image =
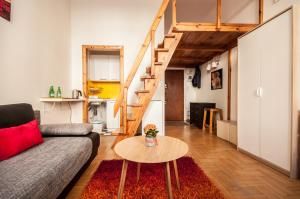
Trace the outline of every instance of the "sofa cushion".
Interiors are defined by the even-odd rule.
[[[7,128],[15,126],[18,126],[29,122],[35,119],[34,114],[34,112],[31,105],[29,104],[23,104],[25,103],[21,104],[1,105],[0,106],[0,128]]]
[[[50,124],[40,125],[40,129],[41,131],[44,136],[50,136],[48,135],[55,136],[59,136],[78,135],[85,135],[89,134],[92,130],[93,128],[92,124],[86,124],[78,123],[76,124]]]
[[[83,137],[55,137],[51,138],[45,138],[43,143],[7,160],[1,161],[0,164],[0,198],[12,199],[15,198],[29,198],[36,199],[34,198],[52,199],[56,198],[73,178],[85,163],[87,162],[91,155],[92,149],[92,142],[89,138]]]
[[[7,159],[24,151],[30,148],[43,142],[43,140],[36,120],[32,121],[18,126],[0,129],[0,161],[3,160]]]

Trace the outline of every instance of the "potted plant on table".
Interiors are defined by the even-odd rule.
[[[145,139],[146,146],[151,147],[155,146],[156,144],[157,146],[157,137],[156,139],[157,134],[159,131],[157,129],[156,125],[152,124],[149,124],[144,127]]]

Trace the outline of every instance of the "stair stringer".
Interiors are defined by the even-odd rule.
[[[149,105],[149,104],[157,89],[159,83],[162,77],[162,76],[167,68],[176,49],[182,37],[183,33],[173,33],[171,34],[175,34],[175,40],[171,46],[170,46],[168,54],[162,65],[158,71],[159,71],[158,74],[154,74],[156,75],[156,79],[154,83],[153,82],[153,86],[150,90],[150,93],[144,95],[142,99],[140,99],[140,102],[142,105],[141,109],[140,107],[139,109],[134,116],[136,119],[136,121],[129,126],[126,137],[130,137],[135,135],[138,128],[140,124],[144,114]]]

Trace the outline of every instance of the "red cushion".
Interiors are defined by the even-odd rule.
[[[31,121],[25,124],[13,127],[0,129],[0,161],[7,159],[22,152],[31,147],[39,144],[43,142],[43,140],[36,120]]]

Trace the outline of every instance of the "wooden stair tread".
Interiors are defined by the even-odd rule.
[[[150,91],[148,90],[139,90],[134,92],[137,94],[140,93],[150,93]]]
[[[131,107],[142,107],[142,104],[139,104],[135,103],[133,104],[129,104],[126,106]]]
[[[151,73],[151,68],[153,67],[150,66],[148,67],[146,67],[146,73]],[[155,62],[154,64],[157,66],[162,65],[163,65],[163,62]]]
[[[173,34],[167,34],[166,33],[165,38],[175,38],[175,35]]]
[[[143,75],[145,76],[141,76],[141,80],[150,79],[155,79],[155,76],[147,75]]]
[[[136,121],[136,118],[135,118],[131,116],[129,117],[127,117],[127,121]]]
[[[156,48],[155,51],[160,52],[168,52],[170,50],[166,48]]]
[[[163,48],[164,46],[164,42],[163,42],[159,44],[158,43],[158,48]]]

